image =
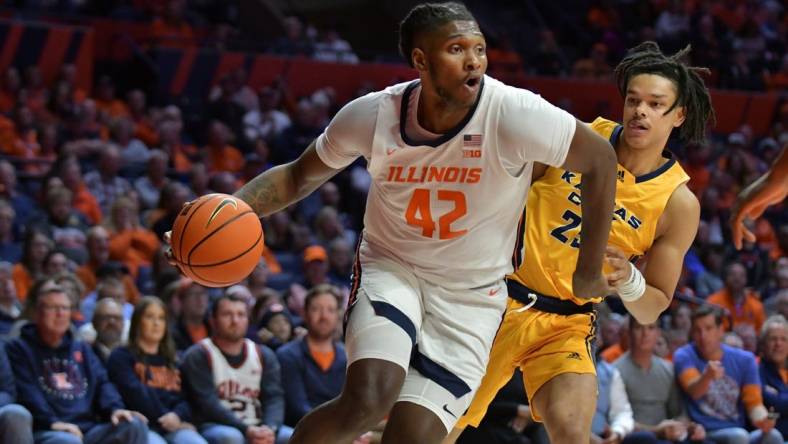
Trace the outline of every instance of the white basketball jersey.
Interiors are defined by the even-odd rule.
[[[450,288],[474,288],[490,284],[511,271],[518,225],[530,183],[533,161],[561,166],[576,128],[573,117],[530,92],[505,85],[485,76],[480,96],[464,120],[456,128],[432,140],[412,140],[414,132],[405,127],[409,117],[416,123],[413,94],[419,94],[420,86],[418,81],[396,85],[356,100],[340,111],[324,134],[317,139],[317,151],[323,162],[335,168],[344,167],[361,154],[366,158],[372,181],[367,202],[363,240],[360,251],[362,264],[365,256],[381,254],[395,258],[414,270],[417,276]],[[364,125],[374,127],[374,134],[365,129]]]
[[[199,342],[203,348],[208,352],[210,360],[214,382],[221,404],[226,408],[233,411],[245,424],[255,426],[260,424],[261,418],[261,404],[259,398],[263,367],[256,345],[250,339],[245,339],[244,347],[245,359],[239,367],[232,367],[221,352],[208,337]]]

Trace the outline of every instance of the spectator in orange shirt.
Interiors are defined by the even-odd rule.
[[[21,261],[13,266],[12,271],[12,279],[14,283],[18,300],[23,303],[26,299],[27,295],[35,280],[43,276],[43,268],[44,260],[53,247],[53,241],[40,231],[34,230],[29,230],[26,234],[23,246],[23,256]]]
[[[49,97],[49,91],[43,81],[41,71],[37,65],[30,65],[25,71],[25,89],[28,95],[26,105],[32,109],[37,115],[45,110]]]
[[[91,224],[96,224],[101,222],[102,218],[102,213],[97,200],[90,192],[84,182],[82,177],[81,168],[75,155],[66,155],[58,158],[55,162],[50,173],[60,178],[64,186],[65,186],[74,193],[72,206],[86,216]]]
[[[160,246],[156,234],[140,225],[139,211],[136,203],[128,197],[120,196],[114,202],[106,225],[110,235],[109,246],[111,258],[123,262],[129,269],[132,275],[137,277],[140,267],[150,267],[153,258]]]
[[[176,121],[167,119],[160,123],[159,128],[160,144],[160,149],[169,155],[170,165],[177,173],[183,174],[188,172],[192,166],[192,158],[196,157],[197,149],[192,145],[184,144],[181,139],[181,125]]]
[[[208,138],[208,144],[206,148],[208,158],[207,160],[210,171],[225,171],[235,173],[240,173],[244,166],[244,160],[242,155],[238,149],[228,144],[229,134],[228,128],[221,121],[212,121],[210,124]]]
[[[105,75],[100,78],[97,87],[97,91],[95,99],[95,104],[99,111],[105,113],[109,118],[128,117],[130,114],[128,107],[123,101],[115,97],[115,85],[111,77]]]
[[[709,296],[708,301],[724,308],[728,311],[733,322],[732,327],[726,319],[724,328],[728,330],[741,324],[748,324],[759,332],[765,319],[765,312],[762,304],[754,292],[746,288],[747,276],[745,267],[740,262],[732,262],[726,267],[725,280],[725,288]]]
[[[134,132],[134,136],[150,147],[158,146],[159,142],[159,137],[154,123],[147,112],[147,100],[144,92],[138,89],[134,89],[127,94],[127,100],[131,118],[135,125]]]
[[[192,28],[184,18],[185,0],[169,0],[164,10],[162,16],[154,19],[152,26],[152,38],[155,45],[178,48],[187,48],[195,45],[195,37]]]
[[[102,226],[98,225],[90,228],[87,233],[87,241],[88,261],[82,266],[77,269],[75,273],[84,285],[85,291],[83,297],[95,289],[98,281],[98,270],[103,266],[109,262],[110,253],[109,244],[109,232]],[[140,297],[140,293],[130,276],[125,273],[118,277],[122,281],[128,301],[133,304],[137,302]]]

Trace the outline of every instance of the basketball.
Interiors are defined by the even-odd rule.
[[[188,203],[178,215],[174,223],[171,235],[172,256],[183,274],[202,285],[209,287],[224,287],[235,284],[248,276],[260,260],[264,246],[262,226],[256,213],[242,200],[226,194],[208,194]]]

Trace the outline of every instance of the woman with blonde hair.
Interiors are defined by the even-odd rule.
[[[107,369],[111,380],[117,387],[127,407],[140,412],[147,417],[150,430],[149,442],[157,444],[206,444],[205,439],[200,436],[189,421],[191,417],[190,407],[183,394],[181,386],[181,376],[177,366],[176,349],[169,332],[165,305],[158,297],[147,296],[142,298],[135,308],[130,327],[128,345],[114,350],[108,360]]]

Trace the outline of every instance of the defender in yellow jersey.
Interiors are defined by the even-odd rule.
[[[533,170],[534,180],[527,200],[521,246],[514,259],[517,271],[507,279],[510,300],[491,352],[486,374],[470,407],[446,442],[453,442],[464,427],[478,425],[498,390],[509,381],[515,368],[521,368],[533,419],[544,422],[552,443],[588,443],[595,406],[597,385],[591,342],[595,333],[594,305],[603,298],[582,299],[573,294],[571,276],[578,254],[582,218],[580,175],[557,168],[542,166]],[[599,117],[589,126],[613,144],[618,158],[618,182],[605,271],[610,285],[619,293],[628,311],[642,324],[652,323],[669,304],[681,271],[683,257],[693,241],[699,221],[699,202],[686,186],[689,177],[671,154],[664,149],[673,129],[677,127],[683,140],[703,141],[707,120],[714,118],[709,95],[695,68],[684,65],[680,60],[690,49],[666,57],[654,42],[646,42],[633,49],[615,70],[620,92],[625,99],[622,125]],[[647,260],[643,274],[632,264],[644,255]]]

